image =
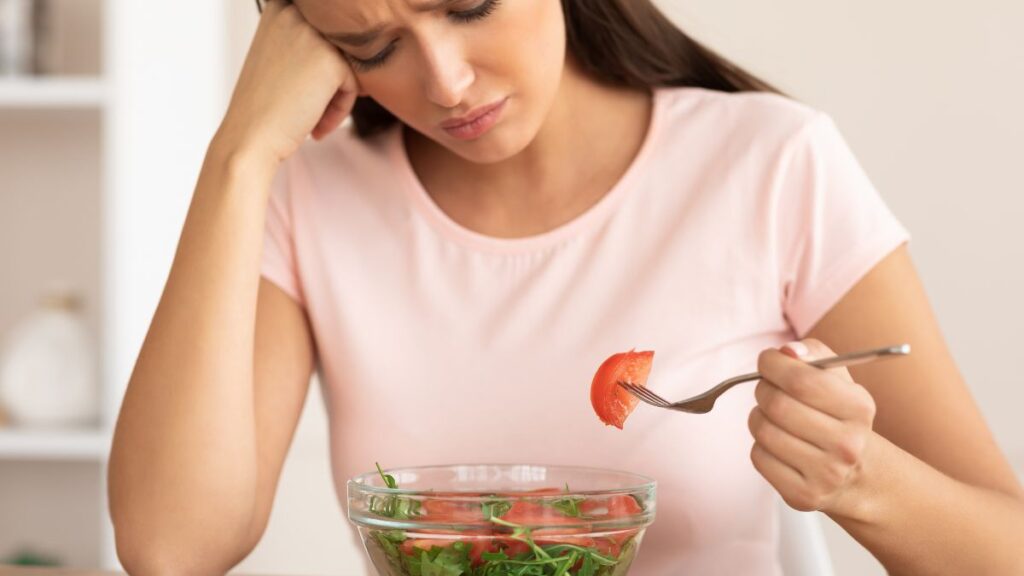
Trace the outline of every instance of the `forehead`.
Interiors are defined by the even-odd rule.
[[[310,23],[344,31],[357,31],[384,26],[399,21],[407,15],[429,12],[446,8],[459,2],[459,0],[294,0]]]

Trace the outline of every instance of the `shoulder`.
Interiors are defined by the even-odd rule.
[[[659,128],[668,132],[670,137],[698,138],[709,146],[755,145],[760,148],[765,146],[776,149],[818,126],[831,124],[831,118],[825,113],[811,106],[780,94],[765,92],[743,92],[729,93],[701,88],[683,87],[659,88],[660,110]]]
[[[290,197],[290,201],[308,203],[325,196],[336,197],[339,190],[345,190],[345,197],[353,197],[360,194],[369,194],[384,185],[402,171],[396,169],[400,164],[400,148],[396,147],[398,132],[397,126],[368,138],[358,136],[351,122],[347,122],[326,137],[320,140],[308,138],[293,155],[283,162],[275,181],[275,187],[281,196]]]
[[[400,195],[388,192],[401,189],[403,178],[399,126],[394,127],[368,138],[358,136],[350,120],[321,140],[309,138],[288,158],[279,166],[271,185],[270,196],[271,208],[298,220],[330,214],[336,216],[359,213],[363,209],[378,210],[382,203],[393,204]]]

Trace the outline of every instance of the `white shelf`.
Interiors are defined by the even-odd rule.
[[[89,429],[77,430],[36,430],[9,428],[2,428],[0,432],[0,461],[11,460],[83,461],[98,461],[105,460],[110,448],[111,438],[109,433]]]
[[[0,108],[86,108],[102,108],[106,99],[106,91],[104,83],[100,78],[84,77],[0,77]]]

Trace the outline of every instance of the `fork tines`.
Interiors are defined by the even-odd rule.
[[[667,407],[671,404],[667,400],[647,389],[629,382],[617,381],[617,384],[645,403],[660,407]]]

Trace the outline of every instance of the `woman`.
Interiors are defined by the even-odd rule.
[[[253,548],[265,528],[278,476],[315,368],[320,371],[330,423],[333,472],[338,486],[376,461],[403,466],[449,462],[522,461],[607,466],[647,474],[659,481],[659,515],[632,570],[636,574],[778,574],[772,513],[775,491],[792,507],[827,513],[894,573],[1006,574],[1024,571],[1024,492],[994,443],[947,351],[906,250],[907,233],[885,206],[827,116],[790,100],[686,37],[645,0],[298,0],[267,5],[227,113],[210,145],[170,276],[124,399],[110,464],[111,507],[120,558],[131,572],[219,573],[228,570]],[[605,356],[634,347],[658,352],[650,386],[680,399],[731,375],[757,368],[765,380],[731,392],[703,417],[639,409],[623,432],[599,425],[586,399],[590,375]],[[800,360],[899,342],[913,345],[911,358],[822,372]],[[352,113],[356,130],[335,130]]]

